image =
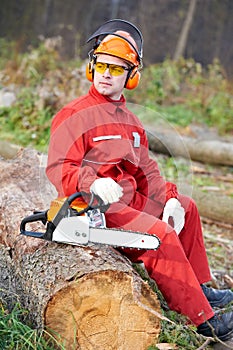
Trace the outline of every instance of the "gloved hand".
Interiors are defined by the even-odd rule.
[[[180,202],[175,198],[170,198],[166,203],[164,208],[162,220],[163,221],[167,223],[169,223],[169,218],[171,217],[173,220],[174,225],[174,229],[178,235],[180,233],[184,226],[185,220],[185,211]]]
[[[118,201],[123,194],[123,190],[121,186],[116,183],[113,179],[108,177],[109,178],[100,178],[95,180],[92,184],[90,188],[90,191],[97,195],[103,200],[104,204],[110,204]]]

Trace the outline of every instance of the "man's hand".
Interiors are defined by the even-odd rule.
[[[108,177],[109,178],[100,178],[95,180],[92,184],[90,188],[90,191],[97,195],[103,200],[104,204],[110,204],[119,201],[123,194],[123,190],[121,186],[116,183],[113,179]]]
[[[173,221],[173,227],[177,234],[179,234],[183,228],[185,223],[185,211],[180,202],[175,198],[170,198],[166,203],[163,213],[162,221],[163,221],[170,224],[169,219],[170,217]]]

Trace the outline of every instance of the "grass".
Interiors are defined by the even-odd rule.
[[[17,303],[14,308],[11,312],[8,312],[6,308],[1,303],[0,314],[0,350],[54,350],[58,344],[56,340],[50,335],[43,330],[36,330],[27,325],[24,321],[28,312],[22,308]],[[65,350],[60,344],[58,349]]]

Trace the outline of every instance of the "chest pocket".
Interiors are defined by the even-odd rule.
[[[124,159],[125,153],[123,143],[125,143],[122,137],[122,135],[118,134],[113,135],[111,134],[101,135],[95,136],[91,135],[88,140],[88,144],[87,151],[85,155],[85,160],[93,163],[100,164],[116,164],[120,162],[123,157]]]
[[[115,134],[109,134],[94,136],[95,135],[90,135],[88,143],[89,143],[88,151],[85,156],[85,160],[93,163],[100,164],[118,164],[122,162],[122,160],[129,162],[137,167],[139,162],[140,146],[140,135],[136,132],[131,136],[130,140],[127,135]]]

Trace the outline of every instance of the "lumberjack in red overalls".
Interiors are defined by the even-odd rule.
[[[92,192],[100,196],[105,203],[111,205],[105,214],[108,227],[121,227],[127,230],[141,231],[157,235],[161,241],[161,246],[157,251],[125,250],[122,252],[135,262],[143,262],[151,278],[155,280],[170,308],[187,316],[198,328],[199,333],[212,337],[212,328],[220,339],[227,340],[233,333],[233,313],[229,312],[219,316],[213,312],[212,306],[222,307],[233,300],[233,293],[229,290],[217,291],[202,285],[211,279],[203,239],[200,218],[194,201],[189,197],[179,194],[175,185],[164,180],[160,173],[156,162],[149,158],[147,137],[144,128],[136,116],[127,109],[125,99],[122,94],[124,88],[132,89],[136,87],[140,78],[139,70],[142,65],[142,37],[140,31],[128,21],[114,20],[106,23],[95,32],[90,39],[97,39],[87,69],[87,78],[94,82],[86,96],[78,98],[67,105],[55,116],[52,123],[50,145],[48,155],[47,176],[55,186],[60,196],[68,196],[77,191]],[[170,226],[169,217],[174,221]]]

